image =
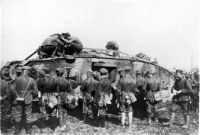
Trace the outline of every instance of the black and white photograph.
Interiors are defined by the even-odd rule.
[[[7,135],[199,135],[199,116],[200,38],[200,15],[199,0],[1,0],[0,12],[0,87],[0,135]]]

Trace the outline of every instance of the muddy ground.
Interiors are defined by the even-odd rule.
[[[44,135],[48,134],[49,135],[80,135],[98,135],[102,134],[115,135],[129,135],[127,134],[136,135],[155,135],[153,134],[162,135],[170,135],[174,134],[179,135],[197,135],[199,131],[199,113],[197,112],[191,112],[190,127],[187,129],[183,129],[181,126],[184,120],[182,115],[180,111],[176,116],[175,123],[174,121],[174,126],[172,127],[163,126],[161,123],[157,124],[153,121],[152,125],[149,125],[146,120],[146,119],[141,120],[141,119],[134,117],[133,122],[133,124],[128,128],[129,127],[122,128],[120,125],[120,119],[119,117],[115,115],[115,117],[107,117],[106,122],[106,126],[103,130],[103,128],[96,127],[93,125],[92,116],[91,116],[88,121],[86,125],[82,122],[78,112],[80,110],[69,110],[67,125],[66,130],[62,132],[56,129],[58,123],[56,118],[52,118],[47,121],[45,127],[41,133],[41,130],[37,126],[38,123],[33,125],[31,132],[33,134]],[[8,135],[12,135],[14,132],[14,128],[10,128],[7,133],[0,133],[3,134]],[[23,130],[22,128],[21,135],[25,134],[24,128]],[[160,119],[160,122],[164,120],[166,119]]]

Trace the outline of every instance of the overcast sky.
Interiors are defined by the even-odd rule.
[[[191,61],[193,58],[193,66],[199,66],[199,40],[199,14],[199,4],[198,0],[2,0],[1,21],[1,61],[22,60],[38,48],[39,45],[50,35],[54,33],[68,32],[77,37],[81,40],[85,47],[100,48],[105,48],[106,42],[112,40],[116,41],[119,45],[121,51],[134,55],[140,52],[143,52],[152,57],[157,59],[160,65],[170,69],[174,67],[189,70],[191,67]]]

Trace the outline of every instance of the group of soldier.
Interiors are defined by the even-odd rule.
[[[87,70],[87,78],[82,83],[80,89],[83,94],[83,121],[87,123],[88,114],[92,113],[94,120],[96,126],[105,127],[106,114],[107,114],[109,105],[115,102],[117,107],[121,113],[121,125],[125,127],[126,116],[128,116],[128,127],[133,123],[133,112],[139,117],[146,117],[149,124],[151,124],[152,116],[157,123],[158,121],[158,110],[157,105],[158,101],[156,101],[154,96],[155,92],[160,91],[160,82],[156,80],[153,73],[149,71],[143,77],[141,72],[136,72],[136,78],[132,76],[130,67],[123,67],[117,71],[114,81],[110,80],[108,69],[102,68],[97,71]],[[39,82],[43,82],[44,76],[48,73],[41,70],[39,73],[39,78],[34,78],[29,76],[30,67],[26,66],[21,66],[16,69],[16,78],[8,80],[1,79],[1,121],[2,131],[6,125],[7,127],[8,119],[11,117],[14,121],[15,133],[20,134],[22,120],[25,119],[25,129],[26,133],[29,133],[31,127],[31,123],[36,119],[32,112],[32,104],[34,99],[41,98],[41,86]],[[176,70],[176,80],[172,92],[176,93],[173,98],[173,102],[170,108],[171,115],[169,123],[162,123],[172,126],[174,121],[176,111],[180,108],[182,109],[185,121],[183,127],[188,129],[189,123],[190,104],[192,95],[198,95],[198,90],[194,91],[197,88],[188,76],[185,76],[181,70]],[[56,69],[57,76],[55,89],[59,94],[57,98],[58,103],[57,108],[59,115],[59,124],[61,130],[66,128],[67,115],[66,108],[66,99],[65,92],[69,90],[71,86],[64,76],[64,70],[59,68],[60,69]]]
[[[121,114],[121,125],[125,127],[126,116],[128,116],[128,128],[132,125],[134,115],[141,118],[147,118],[148,123],[151,124],[152,116],[157,123],[158,121],[158,102],[155,98],[154,94],[162,89],[160,82],[152,71],[147,71],[145,74],[139,71],[136,72],[136,77],[133,77],[131,67],[122,67],[116,71],[115,77],[111,79],[111,73],[108,69],[104,68],[94,71],[90,69],[87,72],[87,78],[81,83],[80,90],[83,94],[82,99],[83,122],[87,123],[89,113],[93,115],[94,124],[99,127],[105,127],[106,114],[109,112],[109,107],[115,104],[116,108]],[[23,121],[25,121],[25,129],[26,133],[30,133],[31,124],[37,119],[32,112],[33,108],[33,101],[38,99],[43,107],[40,111],[46,114],[46,109],[44,105],[46,101],[43,95],[44,91],[49,87],[59,93],[56,97],[58,117],[60,130],[66,129],[67,114],[66,105],[66,93],[73,89],[78,88],[75,82],[67,80],[66,78],[64,69],[60,68],[56,69],[56,79],[50,76],[50,70],[39,70],[38,73],[39,77],[31,76],[30,71],[30,67],[26,66],[18,66],[15,71],[15,78],[3,78],[1,73],[1,94],[0,98],[1,102],[1,130],[6,129],[11,117],[14,122],[15,133],[19,135]],[[199,83],[192,80],[190,76],[183,74],[183,71],[177,70],[175,74],[175,83],[171,91],[175,93],[171,107],[170,106],[171,115],[169,123],[162,123],[172,126],[174,121],[175,115],[177,110],[182,109],[185,121],[183,127],[186,128],[189,126],[189,117],[191,102],[192,100],[196,111],[198,109],[198,103]],[[38,53],[40,58],[58,57],[70,55],[74,57],[82,50],[82,42],[77,38],[72,36],[68,33],[64,33],[60,34],[54,34],[48,37],[39,48]],[[55,86],[46,86],[44,83],[49,79],[50,82],[55,81]],[[119,49],[114,43],[110,43],[109,47],[115,50]]]
[[[38,52],[39,58],[43,58],[56,57],[63,57],[68,55],[72,55],[74,57],[82,50],[83,46],[81,42],[77,37],[73,36],[72,36],[68,33],[64,33],[58,34],[59,33],[51,35],[50,35],[42,44],[39,48],[37,52]]]

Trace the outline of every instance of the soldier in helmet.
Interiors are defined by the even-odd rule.
[[[87,79],[83,81],[81,88],[81,90],[83,93],[83,118],[85,123],[86,121],[87,116],[89,112],[89,111],[93,110],[94,122],[97,120],[96,109],[94,105],[94,100],[96,92],[96,91],[98,88],[98,81],[94,79],[94,75],[93,71],[89,70],[87,72]]]
[[[111,90],[111,83],[108,77],[108,70],[104,68],[101,68],[100,71],[100,75],[101,75],[99,83],[99,88],[97,92],[97,98],[98,114],[98,118],[99,126],[104,127],[105,127],[105,115],[108,103],[109,104],[111,104],[110,98]]]
[[[177,94],[173,97],[173,102],[174,102],[170,109],[171,111],[171,115],[169,123],[163,123],[166,124],[170,124],[168,125],[172,126],[174,121],[176,111],[180,108],[182,109],[183,117],[184,115],[185,123],[183,124],[183,128],[188,128],[189,124],[189,115],[190,111],[189,107],[190,99],[190,94],[192,94],[195,92],[192,89],[190,84],[188,80],[185,78],[182,70],[176,70],[176,79],[175,83],[173,87],[176,90],[171,90]]]
[[[120,96],[121,100],[120,103],[121,101],[120,108],[122,117],[121,118],[121,123],[123,127],[124,127],[126,115],[126,113],[128,113],[129,125],[128,123],[129,127],[132,123],[133,109],[131,104],[135,102],[136,100],[135,93],[136,87],[136,83],[135,79],[132,78],[130,74],[130,69],[129,67],[125,67],[120,71],[121,77],[119,83],[119,88],[121,92],[121,98]]]
[[[23,67],[22,70],[22,74],[21,76],[16,78],[13,83],[12,86],[12,94],[15,98],[13,103],[12,112],[12,117],[14,118],[15,124],[15,132],[16,134],[20,134],[21,124],[22,116],[24,116],[23,113],[25,113],[26,122],[25,127],[26,133],[28,133],[30,132],[29,128],[30,129],[31,124],[34,120],[33,116],[32,115],[32,103],[34,96],[35,96],[39,93],[38,92],[37,86],[35,80],[29,77],[28,77],[27,73],[28,67]]]
[[[146,91],[146,98],[145,96],[147,107],[147,116],[148,114],[147,119],[149,124],[151,124],[151,117],[153,116],[156,122],[158,122],[158,118],[157,120],[158,117],[157,114],[158,116],[157,108],[156,103],[157,105],[156,99],[155,101],[154,94],[155,92],[160,90],[160,85],[156,80],[154,76],[154,73],[149,71],[146,74],[147,78]]]

